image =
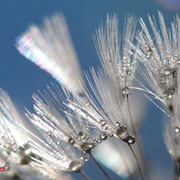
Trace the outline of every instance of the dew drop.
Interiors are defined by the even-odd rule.
[[[100,120],[100,124],[103,126],[104,125],[106,125],[106,121],[104,120]]]
[[[129,136],[127,141],[129,145],[130,144],[134,144],[135,142],[135,138],[133,136]]]
[[[102,133],[100,136],[100,137],[102,140],[106,140],[108,136],[107,135],[106,133]]]
[[[171,70],[169,69],[165,69],[164,71],[164,75],[169,76],[171,74]]]
[[[72,145],[76,144],[75,143],[75,140],[73,138],[69,138],[68,142]]]
[[[88,159],[86,156],[84,159],[87,163]]]
[[[116,126],[120,126],[120,122],[116,122]]]
[[[123,89],[122,92],[123,95],[127,95],[130,94],[130,89],[127,87]]]
[[[98,143],[101,143],[103,141],[100,139],[98,139]]]
[[[175,133],[179,133],[180,132],[180,128],[179,127],[175,127],[174,130]]]
[[[59,145],[60,143],[58,140],[57,144]]]

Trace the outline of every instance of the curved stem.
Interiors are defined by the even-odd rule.
[[[149,180],[150,178],[149,177],[148,170],[146,162],[144,158],[143,152],[140,144],[139,139],[136,132],[135,126],[133,121],[131,112],[129,102],[129,96],[127,96],[127,104],[130,120],[130,124],[131,122],[132,129],[135,139],[137,143],[136,142],[137,148],[138,150],[143,163],[144,168],[148,177]]]
[[[180,163],[176,161],[174,161],[174,176],[175,174],[174,180],[179,180],[180,176]]]
[[[89,153],[91,157],[94,161],[104,174],[109,180],[112,180],[110,176],[108,174],[96,160],[91,153],[90,151]]]
[[[134,151],[129,143],[127,143],[136,161],[136,163],[138,167],[140,175],[142,179],[143,180],[145,180],[144,176],[142,172],[142,170],[140,166],[139,162],[136,155]]]
[[[80,170],[79,171],[79,172],[85,180],[91,180],[82,169]]]

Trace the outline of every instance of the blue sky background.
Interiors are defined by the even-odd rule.
[[[21,110],[25,106],[31,109],[33,104],[31,97],[32,93],[45,88],[47,84],[54,80],[49,75],[17,52],[15,46],[16,37],[25,31],[31,23],[37,24],[41,24],[43,18],[51,15],[56,12],[61,12],[65,15],[71,34],[76,51],[80,60],[81,65],[84,70],[88,70],[88,66],[98,66],[99,62],[93,42],[92,36],[101,21],[105,22],[106,14],[109,13],[115,13],[119,16],[120,24],[122,24],[126,15],[131,14],[143,18],[146,23],[147,21],[147,13],[157,16],[157,10],[160,10],[164,15],[168,25],[180,8],[180,3],[176,0],[28,0],[0,0],[0,87],[7,91],[13,100]],[[147,113],[143,129],[143,135],[145,140],[146,150],[147,150],[151,160],[155,162],[152,168],[160,167],[165,171],[172,174],[171,162],[166,151],[162,141],[161,128],[161,120],[163,116],[155,106],[150,103]],[[94,164],[90,161],[85,169],[92,179],[104,179],[100,171],[96,168]],[[117,176],[109,171],[114,180],[119,178]],[[77,176],[79,180],[82,178]]]

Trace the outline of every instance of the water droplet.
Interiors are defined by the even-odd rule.
[[[87,163],[88,159],[86,156],[84,159]]]
[[[174,130],[175,133],[179,133],[180,132],[180,128],[179,127],[175,127]]]
[[[121,126],[116,130],[116,134],[119,138],[123,140],[127,139],[127,138],[129,135],[127,129],[127,127],[125,126]]]
[[[72,145],[76,144],[75,143],[75,140],[73,138],[69,138],[68,142]]]
[[[110,136],[108,137],[113,137],[113,133],[112,132],[108,134]]]
[[[85,142],[80,145],[81,149],[85,152],[89,152],[94,146],[94,143],[86,142]]]
[[[100,139],[98,139],[98,143],[101,143],[103,141]]]
[[[169,76],[171,74],[171,70],[169,69],[165,69],[164,71],[164,75]]]
[[[107,135],[106,133],[102,133],[100,136],[100,137],[102,140],[106,140],[108,136]]]
[[[96,144],[97,142],[96,138],[95,140],[94,138],[93,143]]]
[[[134,144],[135,142],[135,138],[133,136],[129,136],[127,142],[130,144]]]
[[[100,121],[102,129],[107,130],[108,130],[108,126],[106,121],[104,120],[102,120]]]
[[[79,161],[72,161],[69,166],[69,168],[71,171],[78,172],[80,170],[82,165],[81,164]]]
[[[123,89],[122,92],[123,95],[127,95],[130,94],[130,89],[127,87]]]
[[[58,140],[57,144],[59,145],[60,143]]]
[[[120,126],[120,122],[116,122],[116,126]]]
[[[100,123],[102,126],[106,124],[106,121],[104,120],[100,120]]]

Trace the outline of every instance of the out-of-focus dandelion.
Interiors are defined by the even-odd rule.
[[[68,29],[66,22],[62,14],[56,14],[49,18],[45,18],[43,26],[40,28],[34,25],[31,26],[28,31],[23,34],[17,38],[17,48],[19,52],[29,59],[41,68],[48,72],[60,83],[68,89],[75,94],[81,94],[83,87],[83,80],[77,56],[74,49]]]
[[[104,142],[97,146],[98,147],[93,150],[94,155],[98,161],[99,161],[108,168],[112,170],[115,173],[122,177],[131,177],[132,175],[136,170],[136,163],[134,160],[132,155],[127,146],[125,146],[125,144],[120,141],[116,141],[118,140],[115,138],[109,138],[108,140]]]

